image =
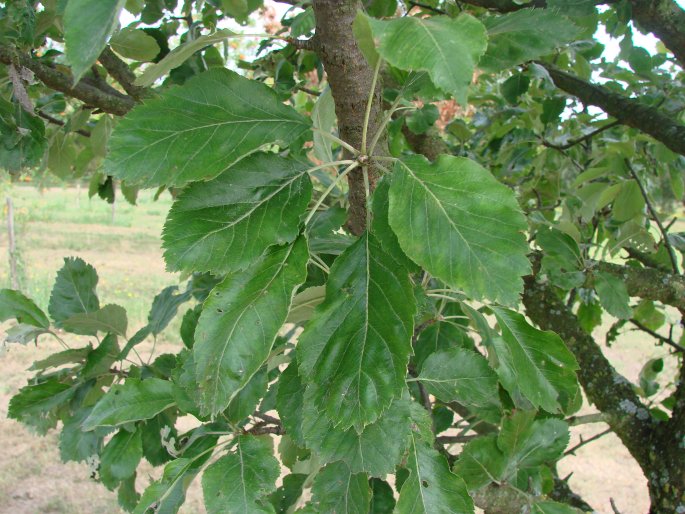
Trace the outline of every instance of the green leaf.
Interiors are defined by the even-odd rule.
[[[486,49],[487,43],[486,33],[482,23],[470,15],[463,14],[458,17],[436,16],[425,18],[407,16],[388,20],[368,19],[373,36],[378,41],[377,50],[384,59],[397,68],[414,71],[421,70],[427,71],[436,86],[453,95],[459,104],[466,105],[466,95],[476,65]]]
[[[462,479],[450,471],[448,464],[444,457],[435,450],[417,438],[417,434],[411,433],[410,451],[407,461],[407,468],[411,472],[402,485],[396,507],[396,514],[429,514],[447,512],[455,514],[472,514],[474,510],[473,502]]]
[[[141,29],[125,28],[111,38],[110,44],[113,50],[123,57],[137,61],[151,61],[159,54],[160,50],[159,46],[154,38]]]
[[[21,292],[9,289],[0,289],[0,322],[14,318],[20,323],[31,325],[35,327],[48,328],[50,324],[48,319],[44,312],[30,299],[23,295]]]
[[[520,391],[535,407],[541,407],[551,413],[564,412],[578,393],[578,385],[575,371],[580,368],[575,358],[558,335],[549,331],[541,331],[529,325],[522,315],[513,311],[497,307],[492,307],[501,330],[502,336],[493,338],[493,345],[497,358],[498,365],[496,370],[504,387],[513,395]]]
[[[539,420],[534,420],[535,412],[527,411],[516,411],[513,415],[503,420],[501,429],[497,442],[500,449],[508,460],[505,478],[510,479],[527,468],[532,468],[550,462],[554,462],[562,457],[564,450],[568,444],[570,436],[568,426],[564,421],[552,418]]]
[[[205,470],[202,480],[205,503],[208,514],[226,514],[263,513],[274,512],[266,497],[276,489],[275,483],[280,473],[280,465],[274,456],[271,438],[245,435],[237,437],[237,444],[234,451],[218,460]]]
[[[630,180],[621,184],[620,191],[617,195],[613,204],[612,215],[616,221],[623,222],[630,220],[643,213],[645,205],[645,201],[637,181]]]
[[[108,488],[112,489],[120,482],[134,475],[134,474],[143,454],[142,446],[141,429],[136,429],[132,432],[122,429],[105,445],[100,457],[100,476],[102,481]]]
[[[297,363],[294,359],[281,374],[278,381],[278,385],[276,401],[276,408],[284,428],[289,436],[300,446],[305,446],[304,436],[302,431],[304,387],[298,374],[298,368]]]
[[[381,477],[393,472],[395,465],[399,463],[406,448],[407,440],[410,430],[409,401],[404,399],[395,400],[387,410],[374,422],[367,425],[359,432],[353,427],[345,430],[335,426],[316,408],[311,400],[311,392],[305,393],[302,429],[307,447],[314,451],[323,464],[341,460],[348,465],[352,473],[366,472],[372,476]]]
[[[45,125],[42,120],[26,111],[17,103],[12,103],[0,97],[0,161],[5,169],[11,173],[15,173],[29,167],[38,166],[43,159],[47,145],[47,141],[45,137]]]
[[[140,495],[136,490],[135,484],[136,480],[136,472],[132,476],[124,480],[120,485],[117,492],[117,497],[118,503],[125,512],[133,512],[140,499]]]
[[[533,504],[532,514],[579,514],[583,512],[568,505],[552,501],[538,501]]]
[[[190,289],[177,295],[178,286],[169,286],[164,289],[154,298],[148,318],[148,326],[152,334],[157,335],[162,332],[176,315],[180,305],[191,299],[192,295]]]
[[[456,474],[463,478],[469,491],[474,491],[492,482],[500,482],[505,473],[507,463],[507,459],[497,445],[497,435],[479,437],[467,443],[463,448],[453,469]]]
[[[54,410],[69,401],[75,392],[75,388],[68,384],[62,383],[53,378],[41,383],[24,387],[15,395],[10,400],[7,413],[7,417],[21,422],[34,428],[39,434],[45,434],[48,429],[55,427],[57,420]]]
[[[168,74],[171,70],[180,66],[190,57],[196,52],[210,45],[222,42],[225,39],[237,34],[229,29],[221,29],[212,34],[202,35],[194,39],[189,39],[184,43],[175,48],[170,52],[161,60],[153,65],[146,68],[144,72],[134,81],[135,86],[147,87],[151,86],[156,80]]]
[[[306,208],[311,197],[311,183],[306,172],[308,166],[302,162],[284,158],[276,154],[257,153],[243,160],[215,179],[190,185],[173,204],[166,222],[163,234],[165,252],[164,256],[169,270],[198,271],[211,271],[218,274],[235,271],[253,263],[270,245],[288,243],[297,237],[299,218]]]
[[[205,303],[196,330],[193,351],[196,368],[199,407],[202,413],[214,415],[222,412],[267,360],[277,334],[285,320],[296,289],[306,279],[306,266],[308,258],[306,240],[302,236],[291,245],[271,249],[265,256],[243,272],[231,274],[215,287]]]
[[[442,155],[432,164],[422,156],[408,157],[397,163],[390,191],[389,221],[405,253],[437,278],[477,299],[487,299],[516,306],[522,287],[522,276],[530,272],[530,264],[526,256],[528,249],[523,232],[527,225],[513,192],[494,178],[488,171],[469,159]]]
[[[380,415],[402,391],[410,352],[415,308],[412,289],[407,272],[394,257],[384,251],[373,234],[365,233],[334,262],[326,287],[326,297],[300,336],[297,348],[300,373],[313,390],[312,400],[341,430],[353,426],[358,430],[377,419]]]
[[[89,0],[69,0],[64,13],[64,34],[67,60],[71,64],[74,83],[77,83],[96,61],[106,45],[107,40],[118,24],[120,12],[126,0],[100,0],[96,2]]]
[[[104,164],[105,173],[146,187],[167,186],[181,186],[192,181],[211,179],[217,176],[243,158],[267,144],[280,143],[288,145],[309,128],[308,120],[280,101],[276,94],[266,86],[225,69],[214,69],[191,78],[184,85],[168,89],[157,98],[150,100],[135,108],[122,119],[114,130],[109,142],[110,152]]]
[[[630,304],[630,299],[625,284],[620,278],[605,272],[598,272],[593,275],[595,279],[594,284],[602,306],[608,313],[617,318],[622,319],[630,319],[633,314]]]
[[[188,458],[180,458],[170,462],[165,466],[162,478],[149,486],[143,494],[133,514],[149,514],[151,507],[155,514],[175,514],[184,502],[187,487],[197,473],[197,469],[205,459],[199,461]]]
[[[113,304],[109,304],[95,311],[75,314],[61,322],[61,326],[65,331],[80,334],[90,334],[98,332],[112,333],[126,337],[126,332],[128,324],[126,311],[123,307]]]
[[[456,401],[468,407],[486,407],[491,410],[495,410],[494,418],[500,419],[497,413],[500,409],[497,374],[488,364],[487,360],[476,352],[461,348],[451,348],[433,353],[424,362],[418,378],[430,393],[441,401],[446,403]]]
[[[330,133],[334,126],[336,120],[335,105],[330,88],[326,88],[319,97],[312,110],[312,118],[314,131],[313,135],[314,151],[316,158],[325,163],[334,161],[330,139],[323,136],[319,132]]]
[[[224,413],[225,417],[230,423],[237,424],[241,422],[255,411],[258,404],[267,391],[268,383],[267,371],[266,366],[263,366],[232,399]]]
[[[515,73],[504,82],[500,87],[501,94],[510,104],[514,105],[518,103],[518,98],[527,92],[530,84],[530,79],[528,76],[521,73]]]
[[[37,339],[39,336],[50,332],[48,329],[42,328],[27,324],[20,323],[9,328],[5,333],[5,343],[27,344],[33,341],[37,343]]]
[[[276,514],[286,514],[289,510],[291,506],[295,504],[302,494],[304,483],[308,476],[305,474],[288,474],[283,479],[283,485],[278,488],[275,492],[270,495],[269,500],[275,508]]]
[[[359,473],[353,474],[344,462],[336,462],[328,465],[318,472],[312,487],[312,504],[322,513],[351,514],[368,514],[371,495],[368,479],[365,473]]]
[[[426,104],[421,108],[416,110],[406,118],[406,124],[410,131],[416,134],[425,134],[432,125],[439,119],[440,114],[436,105],[432,104]]]
[[[479,67],[491,72],[496,72],[540,57],[550,53],[556,48],[574,40],[579,33],[579,29],[568,19],[556,12],[546,9],[522,9],[515,12],[485,18],[484,22],[487,29],[488,39],[487,51],[479,63]]]
[[[86,361],[80,373],[83,379],[88,379],[97,377],[104,374],[108,373],[111,367],[117,359],[120,353],[116,335],[109,333],[96,348],[90,351],[86,359]]]
[[[34,362],[29,369],[31,371],[42,371],[51,367],[57,367],[71,363],[83,363],[92,349],[90,345],[86,347],[70,349],[53,354],[43,359]]]
[[[300,323],[308,320],[312,318],[318,305],[324,301],[325,297],[325,286],[315,286],[306,289],[300,292],[294,297],[291,308],[285,323]]]
[[[390,485],[384,480],[377,478],[371,478],[370,483],[372,494],[371,504],[369,510],[369,514],[392,514],[396,503],[394,496],[394,493]]]
[[[88,432],[81,431],[81,425],[84,419],[89,415],[91,408],[81,408],[75,411],[72,416],[64,420],[64,425],[59,437],[59,447],[61,460],[64,462],[72,461],[81,462],[98,453],[101,448],[101,437],[103,436],[96,431]]]
[[[98,277],[94,268],[79,258],[70,257],[64,259],[64,266],[58,271],[56,280],[51,293],[48,310],[56,325],[61,328],[63,322],[74,315],[93,312],[99,310],[99,302],[96,292]],[[94,335],[96,331],[90,330],[76,332],[85,335]]]
[[[175,404],[171,381],[154,378],[150,378],[143,380],[128,378],[125,383],[113,385],[109,390],[95,405],[91,413],[82,425],[83,430],[90,431],[100,426],[109,427],[114,427],[135,421],[150,419]]]

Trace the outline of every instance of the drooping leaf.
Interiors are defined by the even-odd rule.
[[[64,13],[64,33],[67,59],[72,66],[72,73],[76,84],[91,67],[105,47],[109,37],[118,24],[120,12],[126,0],[100,0],[96,2],[88,0],[69,0]]]
[[[461,348],[452,348],[436,352],[429,356],[423,364],[418,378],[431,395],[446,403],[456,401],[468,407],[486,407],[495,411],[495,418],[499,419],[498,413],[500,404],[498,393],[498,381],[496,373],[488,364],[487,360],[476,352]]]
[[[192,297],[190,289],[177,295],[178,286],[169,286],[164,289],[154,298],[148,318],[148,326],[152,334],[157,335],[161,333],[168,325],[172,319],[176,316],[179,306],[189,300]]]
[[[579,29],[567,18],[552,10],[546,9],[522,9],[515,12],[489,17],[483,20],[487,29],[488,41],[487,50],[478,66],[493,73],[540,57],[550,53],[556,48],[573,40],[579,34]]]
[[[94,378],[104,374],[108,373],[111,367],[118,358],[120,351],[117,340],[117,336],[112,333],[108,333],[106,337],[99,343],[97,347],[89,352],[86,358],[86,361],[81,371],[81,376],[85,379]]]
[[[292,361],[279,377],[276,402],[276,408],[284,428],[289,436],[297,443],[301,446],[305,445],[304,435],[302,429],[304,387],[298,373],[297,361]]]
[[[85,432],[81,431],[81,425],[84,419],[90,414],[91,407],[77,409],[72,416],[64,420],[64,425],[59,437],[59,447],[61,460],[64,462],[73,461],[80,462],[85,461],[90,457],[97,453],[101,446],[101,435],[97,431]]]
[[[44,312],[30,299],[23,295],[21,292],[9,289],[0,289],[0,322],[14,318],[20,323],[31,325],[35,327],[48,328],[50,324],[48,319]]]
[[[632,180],[621,183],[620,190],[613,203],[612,214],[614,219],[621,222],[625,222],[639,215],[644,211],[645,205],[645,201],[640,188],[636,181]]]
[[[472,514],[474,510],[473,502],[462,479],[451,472],[446,459],[435,450],[419,439],[416,433],[411,434],[410,450],[407,462],[407,468],[411,472],[402,485],[396,508],[397,514],[429,514],[441,512],[448,512],[456,514]]]
[[[269,500],[274,507],[277,514],[286,514],[290,508],[300,497],[302,493],[304,483],[308,476],[305,474],[288,474],[283,479],[283,484],[275,491],[270,495]]]
[[[264,85],[248,79],[226,69],[213,69],[190,79],[184,85],[171,88],[159,96],[133,109],[115,128],[109,141],[110,151],[103,168],[109,175],[148,187],[165,186],[181,186],[192,181],[209,179],[217,176],[243,158],[266,144],[279,143],[288,144],[310,127],[308,121],[289,106],[282,104],[274,92]]]
[[[71,363],[82,363],[86,358],[92,349],[91,345],[83,348],[75,348],[62,351],[51,355],[43,359],[34,362],[29,370],[34,371],[36,370],[41,371],[51,367],[56,367]]]
[[[634,315],[630,306],[630,300],[625,283],[620,278],[605,272],[598,272],[594,275],[595,281],[595,287],[601,304],[608,313],[620,319],[629,319]]]
[[[97,310],[90,312],[78,313],[62,321],[61,326],[65,331],[80,334],[88,334],[98,332],[108,332],[126,337],[126,332],[128,324],[126,311],[123,307],[113,304],[109,304]]]
[[[395,400],[387,410],[374,422],[367,425],[359,432],[353,427],[344,430],[333,425],[327,417],[322,415],[309,398],[310,394],[308,391],[305,396],[305,404],[302,421],[302,430],[307,447],[313,450],[324,464],[341,460],[348,465],[352,473],[367,472],[370,476],[382,477],[392,472],[401,459],[407,445],[407,437],[410,431],[410,402],[404,399]]]
[[[493,338],[493,346],[497,356],[498,366],[496,370],[503,386],[513,395],[519,391],[536,407],[541,407],[552,413],[565,411],[578,393],[578,385],[575,371],[580,368],[575,358],[558,335],[549,331],[541,331],[529,325],[522,315],[513,311],[497,307],[493,309],[503,336]]]
[[[300,337],[297,348],[300,372],[312,388],[312,400],[342,430],[352,426],[359,430],[376,419],[402,391],[409,357],[415,307],[408,272],[390,255],[385,252],[373,234],[365,233],[334,262],[326,288],[326,299],[318,308]]]
[[[391,514],[393,511],[396,503],[393,491],[390,485],[384,480],[377,478],[372,478],[370,481],[372,496],[371,502],[369,510],[369,514]]]
[[[229,275],[213,289],[205,304],[197,326],[193,351],[196,368],[199,407],[202,413],[215,415],[224,410],[232,400],[266,361],[278,332],[286,318],[295,290],[306,279],[306,266],[308,258],[306,240],[302,237],[290,245],[274,248],[247,270]]]
[[[245,435],[237,437],[237,444],[234,450],[211,465],[205,470],[202,480],[205,503],[208,514],[233,514],[274,512],[266,497],[276,489],[276,480],[280,473],[279,464],[273,454],[272,442],[270,438]]]
[[[432,274],[452,286],[477,299],[487,299],[513,305],[517,304],[522,285],[521,277],[530,271],[530,264],[526,256],[528,248],[523,233],[527,225],[512,191],[498,181],[487,171],[473,161],[463,158],[442,155],[432,164],[422,156],[408,157],[397,163],[390,191],[389,221],[405,253]]]
[[[312,504],[322,513],[327,512],[339,514],[368,514],[369,504],[371,497],[367,474],[363,473],[353,474],[345,463],[337,462],[328,465],[318,472],[312,487]]]
[[[58,271],[56,280],[51,293],[48,310],[56,325],[60,327],[62,322],[77,314],[96,312],[99,308],[99,302],[96,292],[98,277],[94,268],[79,258],[68,257],[64,259],[64,266]],[[74,332],[85,335],[94,335],[94,329]]]
[[[134,474],[143,454],[142,449],[142,432],[138,429],[131,431],[121,429],[105,446],[100,457],[100,476],[103,482],[108,488],[112,489],[120,482],[130,477]]]
[[[44,434],[56,425],[57,417],[54,410],[68,401],[75,394],[75,389],[72,385],[60,382],[53,378],[38,384],[25,386],[15,395],[10,400],[7,413],[8,418],[14,419],[32,427],[40,434]]]
[[[456,18],[444,16],[434,16],[427,18],[408,16],[387,20],[367,19],[374,37],[378,41],[377,49],[381,56],[391,64],[401,69],[417,71],[422,70],[427,71],[435,85],[448,93],[452,94],[460,105],[466,105],[466,95],[467,89],[472,80],[474,69],[480,58],[486,50],[487,42],[486,32],[482,23],[469,15],[463,14]]]
[[[284,158],[274,154],[258,153],[243,160],[215,179],[190,185],[174,203],[168,217],[163,234],[166,261],[169,270],[198,271],[211,271],[218,274],[239,270],[254,262],[270,245],[291,242],[298,234],[298,222],[311,197],[311,183],[306,173],[307,165],[299,161]]]
[[[37,342],[39,336],[50,332],[48,329],[42,328],[27,324],[20,323],[9,328],[5,334],[5,343],[27,344],[31,342]]]
[[[241,422],[255,411],[257,405],[267,391],[268,382],[266,366],[263,366],[232,399],[224,413],[227,420],[232,423],[237,424]]]
[[[188,458],[180,458],[170,462],[165,466],[162,478],[149,486],[144,492],[133,514],[148,514],[153,507],[155,514],[176,514],[185,500],[187,486],[197,473],[197,468],[207,459],[195,460]]]
[[[150,378],[143,380],[129,378],[122,384],[113,385],[110,389],[95,405],[91,413],[82,425],[83,430],[90,431],[100,426],[109,427],[114,427],[135,421],[149,419],[170,407],[175,403],[171,381],[154,378]]]

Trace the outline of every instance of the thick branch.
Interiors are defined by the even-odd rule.
[[[352,25],[358,11],[362,6],[358,0],[315,0],[313,4],[316,21],[316,40],[317,52],[325,67],[335,103],[336,114],[341,138],[355,148],[360,149],[367,101],[372,87],[374,73],[358,47],[352,31]],[[362,168],[349,173],[349,195],[350,211],[348,227],[353,234],[360,234],[366,226],[366,202]],[[371,138],[382,124],[381,94],[382,88],[379,80],[374,93],[374,99],[369,117],[368,133]],[[369,184],[372,190],[378,177],[375,169],[369,168]],[[386,139],[382,138],[374,153],[381,155],[385,155]]]
[[[533,275],[525,278],[523,301],[528,316],[543,329],[555,331],[565,342],[578,361],[580,366],[578,373],[579,380],[589,399],[603,413],[607,416],[607,422],[642,468],[646,472],[652,469],[650,450],[654,429],[654,424],[648,410],[642,403],[627,380],[615,371],[611,364],[606,358],[592,336],[583,331],[576,317],[556,295],[554,289],[549,285],[538,282]]]
[[[136,100],[140,100],[150,94],[147,88],[134,85],[136,77],[127,64],[122,60],[107,46],[99,57],[99,61],[104,67],[112,78],[117,81],[130,96]]]
[[[72,84],[72,78],[58,71],[26,54],[18,52],[7,46],[0,46],[0,62],[7,65],[14,62],[32,71],[38,79],[50,88],[82,101],[87,105],[115,115],[125,115],[134,105],[134,100],[126,95],[117,96],[111,95],[102,91],[96,87],[82,81],[75,85]]]
[[[548,63],[540,63],[549,73],[557,87],[578,98],[586,105],[593,105],[600,108],[623,124],[640,130],[650,135],[677,153],[685,155],[685,126],[678,123],[655,108],[642,104],[638,101],[610,91],[603,87],[586,81],[565,72]]]
[[[625,266],[604,262],[595,262],[594,266],[600,271],[612,274],[623,280],[630,296],[657,301],[685,311],[685,277],[668,273],[654,269]]]
[[[685,11],[673,0],[631,0],[633,19],[643,28],[651,32],[662,41],[667,48],[672,51],[681,64],[685,67]]]

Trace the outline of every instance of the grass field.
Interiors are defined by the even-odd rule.
[[[163,288],[178,282],[178,276],[165,272],[159,238],[164,218],[171,202],[167,194],[154,202],[150,191],[142,193],[136,208],[122,201],[116,204],[113,221],[110,206],[97,198],[89,200],[85,189],[48,189],[41,192],[30,186],[8,186],[4,192],[14,200],[22,277],[22,290],[45,309],[55,275],[65,256],[79,256],[96,268],[100,278],[98,289],[101,303],[114,303],[124,306],[129,314],[129,334],[143,325],[153,296]],[[115,495],[89,478],[89,470],[85,464],[61,464],[55,434],[42,438],[29,433],[23,426],[6,418],[8,399],[25,383],[29,375],[27,369],[33,361],[60,349],[57,344],[44,338],[39,346],[13,347],[0,358],[0,514],[67,513],[119,513]],[[560,465],[561,476],[573,473],[571,484],[601,513],[611,514],[609,499],[612,495],[622,514],[643,514],[648,508],[646,482],[639,469],[613,434],[582,448],[576,455],[564,459]],[[605,351],[618,370],[632,380],[637,378],[640,368],[647,358],[668,353],[632,332]],[[7,242],[4,214],[0,239],[0,287],[8,287]],[[177,321],[169,327],[158,351],[178,351]],[[203,513],[198,485],[194,484],[183,513]],[[595,424],[574,428],[571,444],[603,430],[605,425]],[[140,490],[157,474],[148,468],[138,475]]]

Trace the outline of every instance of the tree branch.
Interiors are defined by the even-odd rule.
[[[544,139],[542,141],[543,145],[547,147],[562,151],[567,150],[579,144],[591,139],[602,132],[622,123],[617,120],[605,125],[587,134],[576,139],[570,141],[562,145],[558,145]]]
[[[660,302],[685,311],[685,276],[666,273],[658,269],[629,267],[601,261],[592,261],[591,265],[600,271],[612,274],[620,278],[624,281],[629,295]]]
[[[7,65],[17,63],[33,72],[37,78],[47,86],[68,96],[81,100],[87,105],[115,115],[125,115],[135,104],[134,100],[126,95],[116,96],[107,93],[84,81],[74,85],[71,77],[66,75],[30,56],[8,46],[0,45],[0,62]]]
[[[652,33],[662,41],[667,48],[671,50],[681,65],[685,66],[685,11],[674,0],[631,0],[632,12],[633,19],[643,28]]]
[[[527,276],[525,280],[523,302],[529,318],[544,330],[554,330],[565,342],[578,361],[580,366],[578,373],[579,380],[588,398],[603,413],[607,416],[607,422],[645,472],[651,469],[650,449],[654,430],[654,423],[648,410],[642,403],[627,380],[617,372],[606,358],[592,336],[583,331],[576,317],[556,295],[554,289],[549,284],[538,282],[534,276]]]
[[[98,60],[104,67],[112,78],[114,78],[132,98],[138,101],[150,95],[150,91],[146,88],[134,85],[136,77],[127,64],[121,59],[107,46],[100,55]]]
[[[655,108],[642,104],[636,100],[610,91],[604,87],[591,83],[565,72],[550,64],[538,62],[548,71],[556,86],[581,100],[584,104],[598,107],[615,118],[622,124],[635,128],[650,135],[675,152],[685,156],[685,126],[678,123]]]
[[[674,341],[670,338],[663,336],[647,327],[635,319],[631,319],[630,322],[634,325],[640,330],[646,333],[665,344],[671,347],[677,351],[685,354],[685,347],[682,346]]]
[[[37,110],[36,113],[38,116],[55,125],[60,126],[64,126],[66,123],[40,110]],[[91,131],[80,129],[75,132],[85,137],[91,137]]]

